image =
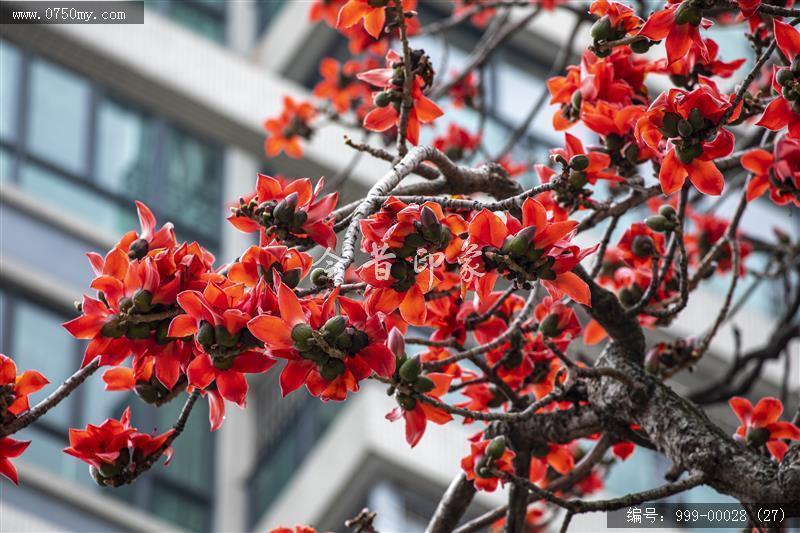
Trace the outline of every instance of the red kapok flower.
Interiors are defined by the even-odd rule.
[[[612,27],[623,30],[623,36],[640,27],[643,21],[637,16],[632,8],[618,2],[606,0],[595,0],[590,6],[589,13],[601,17],[608,16],[610,22]]]
[[[735,397],[729,400],[729,404],[735,413],[741,424],[734,435],[736,439],[758,447],[765,445],[771,454],[777,461],[781,461],[789,446],[782,440],[800,440],[800,428],[790,422],[778,421],[783,411],[783,406],[779,399],[771,397],[762,398],[754,408],[747,398]]]
[[[16,467],[11,463],[10,458],[15,458],[20,456],[30,444],[30,441],[19,441],[6,437],[0,439],[0,473],[14,483],[19,485]]]
[[[353,60],[341,64],[333,58],[327,57],[320,62],[320,73],[323,79],[314,87],[313,93],[315,97],[330,101],[334,109],[339,113],[345,113],[350,110],[363,99],[367,98],[370,92],[366,85],[357,80],[356,76],[363,68],[362,64]]]
[[[800,74],[800,61],[795,61],[800,53],[800,32],[790,25],[780,21],[776,17],[773,21],[774,27],[774,35],[778,47],[791,63],[790,67],[778,68],[777,66],[773,68],[773,87],[779,95],[768,104],[761,118],[756,124],[773,131],[777,131],[788,126],[788,137],[794,139],[800,139]]]
[[[341,8],[347,0],[313,0],[309,10],[309,20],[313,22],[322,20],[331,27],[335,27],[339,12]]]
[[[388,51],[386,58],[387,67],[364,72],[358,75],[359,79],[383,90],[374,94],[374,100],[377,107],[368,113],[364,119],[364,126],[367,130],[382,132],[399,125],[403,90],[403,80],[395,76],[395,67],[401,63],[402,59],[395,51]],[[408,115],[407,132],[407,139],[413,144],[418,144],[420,125],[430,123],[443,114],[442,110],[422,93],[426,83],[420,75],[415,75],[411,89],[412,105]]]
[[[550,466],[557,472],[563,475],[568,473],[574,468],[574,457],[568,445],[544,444],[533,451],[531,461],[529,475],[531,481],[535,483],[544,480],[547,473],[547,467]]]
[[[249,287],[255,286],[261,278],[268,283],[273,283],[273,272],[277,273],[281,282],[293,288],[308,274],[314,259],[309,255],[296,249],[273,243],[264,247],[251,246],[242,255],[240,259],[232,264],[228,271],[228,279],[236,283],[242,283]]]
[[[99,426],[88,424],[84,430],[70,428],[69,433],[70,447],[63,449],[64,452],[81,460],[93,467],[93,474],[103,484],[115,484],[113,480],[128,471],[134,472],[138,464],[160,450],[175,430],[171,429],[157,437],[137,432],[136,428],[130,427],[130,407],[127,407],[119,420],[108,418]],[[171,455],[171,450],[166,450],[165,454],[168,459]]]
[[[772,153],[762,149],[753,149],[744,154],[741,158],[741,166],[750,171],[753,175],[747,186],[747,200],[751,201],[760,196],[769,188],[772,201],[778,205],[786,205],[791,203],[800,208],[800,141],[782,136],[776,142]]]
[[[725,185],[722,174],[712,160],[729,155],[734,147],[734,136],[718,123],[731,105],[730,101],[721,95],[714,84],[704,79],[704,84],[690,92],[680,89],[673,89],[660,95],[651,105],[646,114],[636,123],[636,136],[654,150],[659,150],[663,139],[668,139],[666,155],[661,163],[659,178],[664,194],[672,194],[682,187],[687,177],[700,192],[711,195],[720,195]],[[736,119],[738,108],[731,118]]]
[[[157,222],[151,210],[143,202],[136,201],[137,212],[141,228],[141,232],[131,231],[124,235],[115,247],[128,254],[131,259],[141,259],[150,252],[172,248],[177,245],[172,223],[165,223],[160,229],[156,230]],[[94,253],[90,257],[94,265]]]
[[[685,56],[693,42],[697,47],[699,52],[704,59],[708,61],[708,52],[699,32],[699,27],[708,28],[712,23],[702,17],[702,9],[695,5],[694,0],[668,0],[671,4],[665,9],[650,15],[638,34],[655,41],[666,39],[666,47],[668,62],[673,63]]]
[[[452,415],[434,406],[412,397],[408,397],[403,399],[404,405],[396,408],[386,415],[386,419],[394,422],[402,417],[405,421],[405,436],[409,445],[414,448],[424,434],[428,420],[437,424],[444,424],[452,420]],[[432,398],[438,399],[449,391],[452,376],[445,373],[428,373],[423,376],[434,384],[434,388],[424,394]]]
[[[35,370],[28,370],[18,376],[15,362],[10,358],[0,353],[0,424],[6,423],[29,409],[28,396],[50,383],[42,374]]]
[[[363,20],[363,25],[367,32],[373,37],[377,39],[383,31],[386,20],[386,12],[387,6],[393,9],[394,5],[392,0],[392,6],[389,6],[391,0],[348,0],[339,12],[336,24],[336,28],[348,28]],[[406,11],[413,8],[416,3],[415,1],[403,0],[403,9]]]
[[[359,383],[373,372],[384,377],[389,377],[394,371],[394,357],[385,344],[387,336],[383,323],[384,315],[380,313],[368,315],[361,303],[338,295],[338,290],[330,294],[322,304],[312,300],[301,302],[291,289],[280,283],[278,288],[277,305],[280,316],[260,315],[250,320],[248,327],[253,335],[264,342],[266,347],[274,357],[286,359],[287,363],[280,376],[281,393],[285,395],[305,384],[311,394],[326,400],[344,400],[348,392],[356,392],[359,388]],[[335,315],[335,305],[338,300],[343,314]]]
[[[664,251],[664,238],[663,234],[654,232],[645,223],[633,223],[625,232],[620,239],[617,249],[620,253],[622,258],[630,265],[637,268],[650,266],[652,257],[661,255]]]
[[[248,388],[244,373],[265,373],[276,361],[260,351],[256,340],[250,335],[246,327],[255,309],[255,295],[260,291],[246,292],[243,284],[232,284],[224,288],[210,281],[203,292],[185,291],[178,295],[178,303],[185,313],[175,317],[169,327],[169,336],[181,338],[193,335],[198,354],[186,368],[189,385],[206,390],[213,382],[223,398],[243,406]]]
[[[283,96],[283,108],[279,117],[267,119],[263,124],[267,134],[264,145],[267,156],[274,157],[283,151],[292,158],[300,158],[303,154],[300,138],[309,139],[313,132],[309,124],[316,114],[316,110],[312,104],[307,102],[297,102],[289,96]]]
[[[323,196],[324,178],[320,178],[315,187],[307,178],[288,181],[282,178],[258,174],[256,190],[242,198],[239,205],[228,219],[237,229],[246,233],[260,232],[262,245],[270,244],[273,239],[300,241],[308,239],[320,245],[331,249],[336,246],[336,236],[332,228],[333,222],[329,217],[337,203],[338,193],[334,192]]]
[[[476,135],[471,135],[468,131],[454,123],[450,123],[448,127],[447,134],[436,137],[433,141],[434,147],[443,152],[452,160],[457,161],[461,159],[475,150],[480,142],[480,137]]]
[[[465,473],[468,480],[473,482],[476,489],[492,492],[497,488],[500,479],[491,474],[489,470],[491,468],[502,472],[513,473],[512,461],[515,453],[506,447],[499,458],[490,458],[487,454],[487,448],[492,441],[488,440],[481,440],[470,444],[470,454],[462,458],[461,463],[461,468]]]
[[[505,222],[494,213],[485,209],[475,215],[469,223],[469,238],[465,253],[467,259],[462,265],[462,272],[467,267],[476,273],[472,280],[477,287],[480,295],[485,295],[493,288],[497,275],[496,270],[501,269],[509,276],[523,275],[517,268],[502,266],[508,261],[512,261],[528,275],[535,275],[554,297],[560,297],[562,292],[583,305],[590,305],[590,294],[587,284],[571,271],[585,256],[594,251],[596,247],[581,250],[567,242],[578,221],[549,221],[545,207],[535,200],[528,197],[522,205],[522,223],[508,213]]]

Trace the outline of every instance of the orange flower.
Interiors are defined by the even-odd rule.
[[[750,201],[762,195],[769,189],[771,201],[782,206],[791,203],[800,208],[800,141],[782,135],[775,143],[773,153],[760,149],[750,150],[741,157],[741,166],[750,171],[753,175],[747,186],[747,200]]]
[[[708,52],[705,44],[700,36],[699,27],[708,28],[712,23],[706,19],[702,18],[702,9],[695,6],[693,0],[668,0],[670,4],[666,9],[651,14],[638,34],[655,41],[666,40],[666,47],[668,63],[672,64],[686,55],[693,43],[697,46],[699,53],[704,60],[708,60]]]
[[[20,456],[30,444],[30,441],[19,441],[9,438],[0,438],[0,473],[8,479],[17,485],[19,484],[17,471],[15,466],[11,463],[10,458],[15,458]]]
[[[800,428],[790,422],[778,421],[783,410],[783,406],[779,399],[771,397],[762,398],[754,408],[746,398],[734,397],[729,400],[729,404],[742,424],[735,431],[734,437],[738,440],[757,447],[766,446],[770,453],[777,461],[781,461],[788,450],[788,445],[782,440],[800,440]]]
[[[290,96],[283,96],[283,109],[279,117],[265,120],[264,125],[267,135],[265,142],[265,151],[268,157],[275,157],[282,151],[292,158],[300,158],[303,154],[300,138],[309,139],[313,132],[309,124],[316,114],[316,109],[309,102],[295,102]]]
[[[0,353],[0,406],[0,424],[6,423],[29,409],[28,396],[41,389],[50,382],[42,374],[35,370],[28,370],[18,376],[15,362],[10,358]]]
[[[514,452],[506,448],[499,458],[489,458],[487,455],[487,449],[491,441],[488,439],[470,443],[470,454],[461,459],[461,468],[465,473],[468,480],[473,482],[476,489],[492,492],[496,489],[500,480],[488,471],[490,467],[502,472],[513,473],[512,461],[514,456]]]

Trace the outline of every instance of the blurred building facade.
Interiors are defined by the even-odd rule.
[[[84,347],[59,326],[74,315],[73,303],[86,289],[91,273],[84,252],[107,250],[124,231],[137,226],[133,199],[145,201],[161,221],[172,220],[181,239],[200,241],[226,263],[252,242],[225,222],[226,204],[252,188],[257,172],[336,177],[354,156],[343,149],[341,127],[329,127],[315,134],[303,160],[264,160],[262,120],[279,113],[284,93],[306,98],[318,78],[317,65],[322,56],[346,57],[346,43],[327,27],[307,23],[308,2],[282,1],[148,0],[144,26],[5,26],[0,41],[0,349],[14,358],[21,369],[38,368],[56,385],[78,368]],[[100,375],[21,436],[34,441],[20,461],[21,488],[0,479],[0,529],[11,531],[122,530],[263,531],[277,525],[303,522],[334,530],[365,505],[379,512],[378,526],[381,531],[420,531],[467,450],[464,437],[477,429],[456,424],[430,428],[420,446],[410,451],[402,438],[402,425],[383,420],[393,403],[378,387],[368,387],[344,404],[322,403],[301,391],[281,400],[275,373],[252,381],[247,411],[231,407],[224,427],[209,434],[204,406],[195,412],[168,468],[155,468],[131,487],[108,491],[93,485],[84,464],[62,453],[68,428],[117,416],[131,402],[134,421],[142,430],[168,428],[176,418],[180,400],[156,411],[123,394],[104,392]],[[571,27],[570,14],[544,14],[513,40],[486,72],[494,106],[488,110],[487,143],[496,150],[543,87],[549,64]],[[450,69],[460,66],[480,34],[466,27],[451,34],[447,51],[437,38],[416,41],[437,60],[447,55]],[[387,164],[362,158],[356,171],[336,185],[343,203],[354,199],[387,170]],[[561,138],[550,130],[547,110],[534,122],[514,155],[523,161],[544,153]],[[708,320],[707,308],[717,308],[722,296],[711,289],[682,317],[678,333]],[[742,336],[767,329],[771,313],[764,305],[746,309]],[[626,466],[631,473],[645,465],[655,478],[667,466],[639,451]],[[622,474],[609,482],[612,490],[636,489],[651,478]],[[449,2],[420,2],[422,20],[448,12]],[[463,110],[452,116],[464,126],[477,126],[478,115]],[[503,498],[498,495],[478,498],[473,515]],[[678,387],[709,379],[702,369]],[[715,345],[720,354],[731,353],[729,339]],[[781,369],[767,370],[776,381]]]

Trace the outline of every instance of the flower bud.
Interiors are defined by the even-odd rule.
[[[580,171],[586,170],[590,164],[590,159],[587,155],[583,154],[578,154],[571,157],[569,161],[570,167],[575,170]]]
[[[327,381],[333,381],[340,375],[345,372],[346,368],[344,362],[336,358],[329,358],[320,368],[320,375]]]
[[[150,326],[146,323],[132,323],[127,326],[126,336],[130,339],[146,339],[150,337]]]
[[[754,446],[759,447],[764,445],[769,439],[770,435],[770,431],[764,427],[758,428],[748,428],[746,435],[746,440],[748,444]]]
[[[658,213],[668,219],[671,219],[677,216],[677,214],[673,206],[669,204],[664,204],[659,207]]]
[[[215,326],[215,334],[216,342],[220,345],[229,348],[233,347],[237,345],[239,340],[239,336],[238,331],[235,335],[228,331],[226,327],[222,325]]]
[[[695,131],[702,130],[705,126],[705,119],[699,109],[695,107],[691,109],[688,119]]]
[[[417,402],[415,398],[411,396],[404,394],[398,393],[396,396],[396,400],[398,404],[403,410],[408,411],[413,410],[416,406]]]
[[[654,215],[649,217],[645,220],[645,224],[654,231],[661,232],[666,232],[669,228],[669,223],[666,217],[660,215]]]
[[[624,156],[629,163],[635,165],[639,163],[639,150],[638,146],[634,143],[630,143],[626,148],[624,152]]]
[[[327,337],[335,338],[344,332],[347,324],[347,319],[343,316],[339,315],[331,318],[320,329],[321,333]]]
[[[612,133],[605,137],[605,145],[608,150],[612,152],[615,152],[621,149],[624,144],[624,139],[619,135]]]
[[[678,123],[682,118],[677,113],[667,112],[663,117],[661,130],[664,135],[669,138],[676,137],[678,134]]]
[[[539,330],[544,337],[555,337],[559,335],[562,330],[559,323],[561,318],[555,313],[550,313],[539,323]]]
[[[501,435],[494,438],[488,445],[486,449],[486,455],[494,460],[499,460],[503,455],[506,449],[506,442],[505,437]]]
[[[414,382],[421,373],[421,363],[419,357],[415,356],[408,359],[401,365],[399,372],[400,377],[405,381]]]
[[[103,325],[100,332],[103,337],[112,338],[121,338],[125,333],[126,329],[120,322],[119,317],[113,317],[107,323]]]
[[[795,77],[793,73],[788,69],[782,69],[777,72],[776,76],[776,80],[779,85],[783,86],[787,86],[794,81]]]
[[[388,106],[391,102],[391,94],[387,91],[382,91],[375,94],[373,98],[374,104],[378,107],[384,107]]]
[[[328,285],[329,279],[327,272],[324,268],[317,268],[312,271],[310,276],[312,284],[318,287],[324,287]]]
[[[414,388],[422,393],[427,393],[432,391],[436,386],[434,382],[429,378],[425,376],[419,376],[414,382]]]
[[[654,240],[648,235],[637,235],[633,240],[631,247],[632,252],[639,257],[651,257],[656,251]]]
[[[653,42],[648,39],[644,39],[635,41],[629,46],[634,53],[641,54],[648,52]]]
[[[591,36],[594,41],[603,41],[607,40],[611,37],[613,30],[610,17],[606,15],[596,21],[593,25],[590,32]]]
[[[203,322],[200,326],[196,335],[196,339],[198,343],[202,346],[206,347],[210,346],[215,343],[214,326],[207,322]]]
[[[695,25],[695,20],[698,24],[702,16],[701,10],[694,6],[692,0],[684,0],[675,11],[675,23],[680,25],[689,23]]]
[[[580,189],[584,187],[588,182],[588,178],[586,172],[576,170],[572,170],[569,175],[568,180],[570,187],[576,189]]]
[[[129,248],[129,252],[128,254],[131,259],[140,259],[144,258],[147,254],[149,250],[149,244],[147,240],[141,238],[132,242]]]
[[[434,211],[428,206],[426,205],[421,208],[420,214],[420,221],[424,227],[434,227],[440,225],[437,217]]]
[[[286,272],[282,274],[281,279],[283,283],[287,286],[291,288],[295,288],[298,284],[300,280],[301,272],[300,268],[294,268],[296,269],[291,269]]]
[[[677,127],[678,134],[682,137],[686,138],[690,137],[694,133],[694,129],[692,125],[688,120],[683,119],[678,122]]]

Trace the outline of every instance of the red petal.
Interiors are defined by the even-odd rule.
[[[291,331],[285,321],[278,317],[266,315],[254,317],[247,325],[249,331],[256,337],[264,342],[269,349],[286,349],[293,347],[293,341],[291,337]]]
[[[217,371],[211,362],[209,356],[205,354],[201,354],[194,358],[187,368],[187,375],[190,385],[204,389],[215,379]]]
[[[588,285],[582,279],[572,272],[565,272],[558,275],[555,280],[548,282],[562,291],[575,301],[587,307],[591,307],[591,295]]]
[[[105,390],[110,391],[118,391],[131,390],[135,388],[136,382],[133,371],[132,369],[125,367],[118,367],[108,370],[103,374],[102,379],[106,383]]]
[[[686,169],[677,158],[674,149],[670,149],[667,154],[662,163],[659,175],[659,180],[661,184],[662,192],[666,195],[672,194],[682,187],[687,175]]]
[[[243,407],[245,403],[245,399],[248,389],[247,382],[243,374],[230,370],[219,373],[216,380],[217,387],[222,397]]]
[[[765,397],[760,400],[753,409],[750,424],[751,426],[756,428],[763,427],[778,420],[783,410],[783,405],[777,398],[771,397]]]
[[[49,383],[49,382],[42,374],[35,370],[28,370],[21,375],[16,381],[14,389],[16,394],[26,396],[39,390]]]
[[[289,360],[283,370],[280,376],[280,383],[282,395],[285,396],[302,386],[306,381],[308,375],[314,365],[311,361],[301,360]]]
[[[747,399],[740,397],[734,397],[729,400],[729,405],[743,426],[747,426],[751,417],[753,409],[751,403]]]
[[[724,181],[722,173],[713,162],[696,159],[687,166],[689,178],[693,185],[701,192],[708,195],[717,196],[721,194],[724,187]]]
[[[787,57],[791,62],[800,51],[800,32],[788,24],[777,19],[773,19],[774,27],[774,33],[778,47]]]

